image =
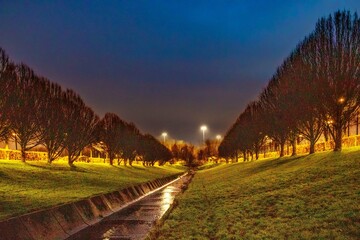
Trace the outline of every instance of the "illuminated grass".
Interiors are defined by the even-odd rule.
[[[359,239],[360,233],[360,153],[359,149],[349,149],[341,153],[327,152],[306,156],[223,165],[198,172],[195,176],[187,191],[179,197],[177,206],[159,230],[159,239]]]
[[[185,171],[185,167],[177,165],[173,166],[168,165],[159,167],[144,167],[141,165],[136,165],[132,167],[116,166],[111,166],[107,164],[85,163],[76,163],[76,170],[70,170],[66,162],[49,164],[38,162],[23,163],[19,161],[10,160],[0,160],[0,220],[13,215],[23,214],[32,210],[51,206],[84,198],[93,195],[120,189],[135,184],[179,173]]]

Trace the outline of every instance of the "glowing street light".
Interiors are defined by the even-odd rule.
[[[222,136],[220,135],[216,135],[216,140],[217,140],[216,144],[220,145],[220,143]]]
[[[18,149],[17,144],[17,134],[16,133],[12,133],[13,137],[14,136],[15,141],[15,145],[16,151]]]
[[[165,144],[166,138],[168,134],[166,133],[168,132],[164,132],[162,133],[163,141],[164,146]]]
[[[205,143],[205,131],[207,131],[207,126],[206,125],[202,125],[200,128],[201,132],[202,130],[203,139],[203,143]]]
[[[345,99],[344,97],[340,97],[338,100],[338,101],[340,104],[344,103]]]

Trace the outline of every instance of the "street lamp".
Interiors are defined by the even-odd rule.
[[[164,146],[165,144],[166,138],[168,134],[166,133],[168,132],[164,132],[162,133],[163,141]]]
[[[221,135],[217,135],[216,138],[219,142],[221,138]]]
[[[18,149],[17,146],[17,134],[16,133],[12,133],[13,137],[14,136],[15,141],[15,145],[16,151]]]
[[[203,143],[205,143],[205,131],[207,131],[207,126],[206,125],[202,125],[200,128],[201,132],[202,130],[203,138]]]

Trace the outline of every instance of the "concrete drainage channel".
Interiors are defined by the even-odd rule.
[[[148,235],[152,229],[172,207],[176,195],[184,190],[191,181],[193,174],[187,174],[157,189],[150,194],[140,199],[121,210],[104,219],[100,222],[70,237],[68,240],[99,239],[107,239],[105,240],[114,239],[143,239],[148,236]]]
[[[37,240],[44,239],[139,239],[144,238],[153,225],[167,210],[170,206],[173,200],[170,196],[174,196],[191,180],[191,174],[185,174],[179,177],[172,176],[129,187],[125,189],[101,195],[99,195],[72,203],[61,205],[56,207],[27,214],[0,222],[0,239],[8,240],[21,239]],[[160,210],[156,211],[154,204],[160,202]],[[136,217],[130,217],[133,210]],[[146,199],[153,199],[149,201]]]

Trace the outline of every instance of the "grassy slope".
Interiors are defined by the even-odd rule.
[[[326,152],[308,156],[259,161],[255,162],[226,165],[198,172],[188,190],[178,199],[179,203],[160,229],[160,239],[323,239],[360,239],[360,150],[350,149],[340,153]]]
[[[96,194],[103,193],[123,188],[127,186],[179,173],[185,170],[184,167],[178,166],[146,167],[139,166],[129,167],[110,166],[106,164],[98,164],[76,163],[76,170],[70,170],[66,163],[56,163],[49,165],[45,163],[33,162],[24,164],[19,161],[0,160],[0,219],[6,218],[12,215],[16,215],[28,212],[31,210],[38,209],[76,200]]]

